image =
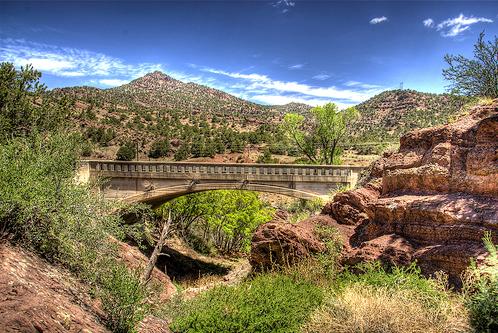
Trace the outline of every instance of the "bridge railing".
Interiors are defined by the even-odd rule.
[[[218,164],[198,162],[166,162],[144,161],[120,161],[92,160],[90,161],[82,161],[82,163],[88,163],[90,173],[98,172],[118,174],[131,174],[152,173],[159,174],[163,173],[172,174],[201,174],[261,175],[277,175],[300,176],[327,176],[350,177],[354,173],[358,173],[364,168],[354,166],[320,165],[267,164],[242,164],[236,163]]]

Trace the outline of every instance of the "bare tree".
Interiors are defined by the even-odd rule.
[[[171,209],[168,216],[168,220],[163,223],[162,230],[159,238],[156,244],[142,277],[142,281],[145,285],[148,283],[151,277],[152,272],[155,266],[158,257],[161,252],[164,243],[172,220],[171,217]]]

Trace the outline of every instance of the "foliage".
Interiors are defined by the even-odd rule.
[[[406,268],[394,267],[390,270],[386,270],[379,262],[357,265],[354,273],[348,270],[338,274],[331,283],[323,305],[313,315],[311,319],[304,327],[304,332],[434,332],[468,332],[467,314],[459,298],[454,297],[445,289],[446,283],[444,278],[437,280],[427,279],[422,276],[418,267],[414,264]]]
[[[136,148],[133,143],[134,142],[128,141],[119,148],[116,154],[116,159],[118,160],[125,161],[129,161],[133,160],[136,156],[137,153]]]
[[[270,149],[267,148],[263,150],[263,154],[260,155],[257,160],[257,163],[269,164],[278,162],[277,161],[277,160],[272,157],[272,152],[271,154]]]
[[[38,81],[42,74],[29,65],[20,69],[22,70],[16,70],[13,64],[4,62],[0,64],[0,139],[8,138],[27,135],[35,131],[39,131],[52,130],[61,126],[69,116],[68,107],[70,103],[65,97],[56,102],[43,96],[46,88]]]
[[[151,148],[148,154],[149,157],[153,158],[157,158],[164,157],[168,155],[170,150],[170,144],[169,139],[165,138],[167,139],[161,139],[154,142],[153,143]]]
[[[287,136],[308,159],[313,163],[326,164],[331,164],[338,163],[341,152],[340,144],[344,139],[348,128],[354,120],[358,117],[358,113],[355,108],[349,108],[340,112],[335,104],[331,103],[321,106],[311,109],[312,119],[309,126],[303,115],[289,113],[284,116],[283,129]]]
[[[67,131],[57,130],[68,124],[60,123],[35,122],[19,131],[18,123],[12,122],[15,126],[2,128],[12,133],[5,133],[5,138],[0,144],[0,230],[10,241],[36,252],[51,262],[63,265],[93,287],[97,295],[101,295],[103,305],[110,311],[108,324],[119,331],[131,331],[139,319],[145,295],[133,293],[124,297],[124,287],[136,284],[138,280],[117,262],[117,248],[113,238],[121,238],[120,219],[113,213],[115,206],[95,195],[89,187],[75,183],[77,160],[81,146],[81,136]],[[43,104],[39,109],[33,110],[30,101],[24,101],[18,105],[20,114],[47,114]],[[4,91],[4,96],[17,95],[39,100],[41,91],[31,92]],[[20,88],[28,90],[39,85],[36,77]],[[3,77],[0,86],[15,90],[19,87],[6,85]],[[127,327],[120,329],[113,322],[126,322]],[[23,75],[25,70],[21,70],[16,76]]]
[[[112,331],[117,333],[136,332],[136,324],[143,320],[145,316],[150,310],[151,305],[146,301],[149,295],[149,291],[145,284],[141,283],[140,278],[140,273],[137,271],[130,272],[123,264],[111,265],[108,273],[104,275],[101,284],[101,292],[102,306],[107,315],[107,322],[108,326]]]
[[[477,332],[494,332],[498,330],[498,260],[497,245],[493,244],[490,232],[485,235],[483,240],[489,253],[483,264],[478,268],[474,262],[464,276],[464,292],[466,296],[466,305],[470,312],[471,322]]]
[[[442,304],[436,309],[427,308],[417,298],[416,292],[404,289],[400,290],[383,287],[366,286],[357,284],[350,284],[336,294],[330,294],[325,297],[324,305],[314,313],[311,319],[305,326],[302,332],[307,333],[326,333],[330,332],[341,333],[369,332],[406,333],[431,332],[431,333],[468,332],[468,326],[465,320],[465,311],[459,303],[450,303]]]
[[[307,218],[311,215],[315,214],[321,210],[323,206],[323,200],[319,198],[313,200],[297,199],[291,201],[291,202],[284,205],[279,208],[283,210],[290,214],[290,219],[291,223],[295,223],[302,220]]]
[[[321,303],[322,293],[320,289],[309,282],[279,274],[269,274],[258,276],[252,280],[233,287],[221,286],[207,292],[195,299],[185,302],[181,308],[181,312],[176,314],[171,329],[175,332],[211,332],[215,333],[258,332],[297,332],[300,326],[307,318],[310,312]]]
[[[494,41],[484,41],[484,32],[482,32],[474,46],[474,59],[468,59],[461,55],[446,55],[444,60],[448,63],[449,67],[443,70],[443,75],[445,79],[452,82],[450,86],[453,92],[470,96],[478,96],[496,98],[498,97],[498,39],[495,35]]]
[[[249,250],[251,234],[261,224],[271,220],[271,210],[262,203],[256,193],[247,191],[219,190],[197,193],[179,197],[165,204],[158,210],[158,214],[167,214],[171,210],[173,218],[173,228],[186,240],[200,238],[206,244],[212,244],[221,253],[231,253]]]

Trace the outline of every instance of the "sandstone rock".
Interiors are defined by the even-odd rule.
[[[481,260],[486,253],[481,239],[485,232],[491,232],[494,242],[498,244],[498,99],[490,105],[476,107],[466,116],[451,124],[410,132],[401,138],[398,152],[386,154],[372,165],[369,179],[374,181],[358,189],[338,194],[323,208],[321,217],[316,217],[293,226],[276,224],[260,227],[259,234],[254,240],[253,245],[257,245],[256,262],[266,262],[271,251],[264,252],[262,244],[270,244],[270,248],[287,243],[291,249],[281,248],[278,256],[284,256],[286,251],[301,247],[290,245],[304,243],[307,250],[296,251],[299,255],[321,250],[319,240],[311,232],[313,223],[319,223],[325,217],[330,218],[329,224],[338,227],[345,240],[343,263],[353,264],[363,261],[378,260],[390,264],[407,264],[413,260],[417,261],[425,274],[430,275],[439,270],[445,271],[454,283],[458,284],[459,276],[472,259]]]
[[[333,201],[325,205],[322,210],[322,214],[329,215],[341,224],[354,225],[362,223],[368,219],[368,204],[373,201],[374,201],[379,197],[381,188],[379,182],[371,182],[364,187],[359,189],[336,194]]]
[[[411,243],[402,237],[395,234],[390,234],[378,237],[370,241],[363,242],[359,247],[352,250],[343,257],[342,263],[348,265],[354,265],[361,262],[378,260],[387,265],[408,265],[412,260],[414,249]]]
[[[266,268],[287,264],[291,264],[298,260],[309,256],[310,254],[320,252],[325,250],[325,245],[315,236],[315,228],[319,225],[329,225],[334,222],[329,216],[320,216],[320,217],[308,219],[297,224],[285,223],[281,221],[273,221],[260,226],[253,235],[250,259],[251,264],[255,269]]]
[[[0,244],[0,332],[31,332],[35,333],[42,332],[109,332],[101,321],[99,310],[88,296],[87,288],[81,284],[66,271],[50,264],[37,256],[22,249],[6,244]]]

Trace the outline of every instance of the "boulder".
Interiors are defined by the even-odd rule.
[[[324,244],[316,237],[315,230],[318,225],[332,225],[334,221],[329,217],[324,215],[318,217],[307,219],[297,224],[287,223],[280,220],[270,222],[259,226],[253,236],[251,249],[250,260],[251,265],[256,269],[264,269],[287,264],[291,264],[314,253],[322,252],[326,249]]]

